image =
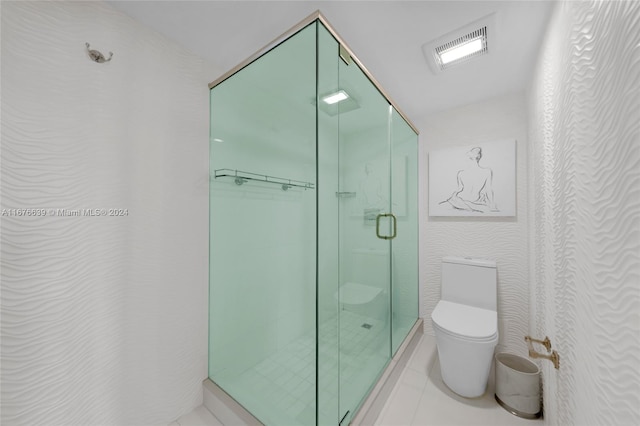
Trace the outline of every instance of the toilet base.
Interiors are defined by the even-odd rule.
[[[474,398],[482,396],[486,391],[493,358],[493,354],[498,338],[485,342],[473,342],[462,340],[441,332],[436,328],[436,339],[441,372],[444,383],[455,393],[466,398]]]
[[[440,369],[443,382],[451,391],[460,396],[466,398],[477,398],[483,396],[487,389],[488,379],[490,368],[490,364],[485,374],[484,368],[471,371],[467,368],[463,368],[462,373],[458,368],[461,364],[454,362],[447,363],[446,360],[443,364],[439,348],[438,351],[440,362]]]

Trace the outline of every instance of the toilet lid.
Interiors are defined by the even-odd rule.
[[[494,336],[497,332],[497,312],[489,310],[456,303],[442,300],[437,305],[431,316],[434,323],[439,327],[447,332],[465,337],[476,339],[488,338]]]

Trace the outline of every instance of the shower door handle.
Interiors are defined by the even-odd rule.
[[[376,234],[378,238],[387,240],[391,240],[395,238],[397,234],[397,223],[395,215],[391,213],[384,213],[386,214],[381,214],[377,215],[376,220]],[[393,225],[393,232],[391,236],[385,236],[380,234],[380,229],[379,227],[380,223],[380,219],[384,217],[389,217],[392,219]]]

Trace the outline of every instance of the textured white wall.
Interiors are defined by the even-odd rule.
[[[43,208],[47,209],[128,208],[128,217],[2,217],[2,367],[2,424],[166,424],[201,403],[201,382],[207,374],[208,130],[208,81],[214,78],[202,60],[104,4],[93,2],[2,2],[2,208]],[[96,49],[115,52],[112,61],[101,65],[90,61],[84,49],[87,41]]]
[[[528,331],[528,304],[529,300],[527,228],[528,224],[526,191],[527,187],[527,130],[525,98],[523,94],[514,94],[440,113],[426,118],[417,123],[421,130],[419,150],[420,172],[419,193],[420,227],[420,257],[421,315],[425,320],[425,332],[433,334],[430,316],[440,297],[441,259],[445,256],[469,256],[496,260],[498,267],[498,306],[500,341],[498,349],[523,354],[525,349],[523,337]],[[428,213],[428,152],[433,150],[497,140],[510,138],[517,139],[517,216],[513,218],[429,218]]]
[[[531,267],[531,317],[533,333],[539,336],[548,335],[561,358],[561,367],[556,371],[549,362],[543,362],[545,422],[554,425],[640,425],[640,2],[561,2],[554,10],[541,51],[529,97],[531,140],[530,160]]]

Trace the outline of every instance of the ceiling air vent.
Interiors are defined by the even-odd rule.
[[[467,62],[471,59],[488,54],[488,34],[493,26],[494,13],[456,30],[442,36],[422,46],[423,52],[432,71],[436,74],[454,66]],[[495,47],[495,34],[491,32],[491,39],[492,51]]]
[[[442,70],[454,65],[462,63],[470,59],[487,53],[487,47],[486,26],[435,48],[434,53],[434,59]]]

